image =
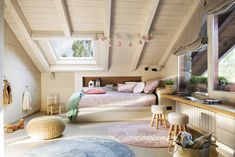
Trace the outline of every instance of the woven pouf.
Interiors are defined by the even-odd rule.
[[[53,116],[44,116],[36,118],[35,118],[28,122],[26,129],[27,134],[32,138],[47,140],[48,139],[52,139],[61,136],[65,128],[65,124],[63,120],[61,118]]]

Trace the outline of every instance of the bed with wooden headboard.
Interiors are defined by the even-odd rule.
[[[117,76],[113,77],[107,76],[100,76],[98,77],[91,76],[87,77],[83,77],[83,87],[88,87],[88,83],[90,80],[95,81],[96,79],[100,79],[101,83],[101,86],[104,86],[108,84],[113,84],[115,86],[120,83],[131,82],[140,82],[142,81],[142,77],[140,76]]]
[[[79,121],[110,121],[131,120],[137,120],[141,119],[148,120],[151,118],[151,105],[156,104],[156,95],[152,94],[138,93],[121,93],[117,91],[107,91],[106,94],[99,95],[93,94],[95,95],[86,95],[82,97],[79,106],[79,113],[77,119]],[[108,84],[112,84],[115,86],[120,83],[131,82],[141,82],[142,80],[141,76],[116,76],[112,77],[108,76],[95,77],[91,76],[83,76],[83,86],[84,88],[88,87],[88,83],[90,80],[95,81],[96,79],[100,79],[101,85],[103,87]]]

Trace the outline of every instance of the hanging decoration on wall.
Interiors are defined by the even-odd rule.
[[[119,39],[117,46],[120,47],[122,46],[122,44],[120,40]]]
[[[130,40],[129,45],[129,47],[132,47],[132,42]]]
[[[8,105],[12,103],[12,92],[10,83],[6,78],[5,76],[3,82],[4,82],[3,95],[3,103],[4,105]]]

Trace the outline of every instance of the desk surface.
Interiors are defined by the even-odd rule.
[[[226,103],[215,105],[209,105],[200,103],[185,99],[181,97],[174,95],[161,94],[161,98],[166,98],[172,100],[188,105],[200,108],[217,113],[222,114],[228,117],[235,119],[235,104],[230,104]]]

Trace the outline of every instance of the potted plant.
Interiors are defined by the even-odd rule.
[[[174,80],[170,79],[168,80],[166,80],[165,83],[165,87],[168,94],[173,94],[175,91]]]
[[[219,76],[218,78],[219,84],[219,88],[220,90],[224,90],[225,86],[228,84],[228,80],[224,77],[223,76]]]
[[[188,86],[191,91],[194,92],[194,91],[207,92],[207,81],[208,81],[207,77],[201,76],[192,75],[190,79],[189,78]]]

